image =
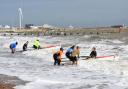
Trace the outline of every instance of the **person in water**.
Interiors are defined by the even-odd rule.
[[[68,49],[65,55],[66,55],[66,56],[71,62],[71,55],[75,47],[75,45],[71,46],[73,47],[68,48]]]
[[[90,54],[90,58],[96,58],[97,54],[95,46],[94,48],[93,46],[92,51]]]
[[[65,49],[61,48],[59,48],[61,49],[57,52],[53,54],[54,64],[55,66],[56,64],[60,65],[61,63],[63,51]]]
[[[75,61],[77,66],[78,62],[78,61],[80,53],[80,47],[78,46],[77,45],[76,49],[74,49],[71,55],[71,58],[72,64],[75,64]]]
[[[15,42],[10,44],[11,53],[15,53],[16,49],[16,47],[18,44],[18,42]]]
[[[38,39],[34,41],[34,43],[33,48],[38,49],[40,49],[40,43]]]
[[[27,47],[29,42],[27,41],[23,46],[23,51],[27,51]]]

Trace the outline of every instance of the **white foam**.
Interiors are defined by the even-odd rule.
[[[35,81],[27,84],[26,86],[17,86],[14,88],[19,89],[47,89],[47,86],[51,86],[52,84],[52,86],[56,84],[60,84],[58,85],[63,84],[72,84],[69,82],[65,82],[59,81],[53,80],[55,81],[49,80],[43,80],[39,79]]]
[[[128,87],[128,77],[127,79],[128,73],[128,64],[127,66],[128,61],[126,60],[122,60],[120,59],[124,57],[128,58],[127,55],[128,50],[127,49],[127,45],[122,44],[118,47],[124,51],[120,52],[119,53],[120,61],[110,61],[106,60],[102,61],[96,60],[80,61],[80,65],[78,66],[73,65],[61,66],[53,66],[53,53],[59,50],[60,46],[49,48],[37,50],[29,50],[24,52],[20,54],[20,53],[16,55],[10,54],[5,54],[0,57],[0,74],[5,74],[9,75],[16,76],[23,80],[30,81],[30,82],[25,85],[21,86],[17,86],[16,89],[67,89],[80,88],[78,89],[84,88],[97,89],[101,88],[106,89],[123,89]],[[86,55],[84,56],[89,55],[92,47],[95,46],[97,50],[98,56],[106,56],[115,54],[115,52],[119,50],[115,49],[115,44],[111,44],[111,45],[107,44],[106,41],[102,40],[100,41],[88,42],[82,42],[78,44],[81,48],[81,56]],[[17,47],[18,49],[16,50],[21,50],[24,42],[29,41],[29,47],[32,47],[33,42],[36,37],[14,37],[12,38],[0,37],[1,41],[1,43],[3,43],[2,47],[4,48],[8,48],[8,44],[14,40],[18,41],[19,43]],[[57,37],[51,38],[47,37],[43,37],[38,39],[41,41],[42,46],[45,45],[45,42],[49,42],[52,43],[57,42],[61,40],[65,40],[65,43],[71,43],[67,40],[63,37]],[[21,55],[18,58],[17,55]],[[119,43],[121,42],[117,42],[115,43]],[[72,42],[70,42],[73,43],[73,39]],[[23,56],[24,54],[25,58]],[[65,57],[65,55],[62,56]],[[63,41],[62,44],[63,46]],[[7,55],[8,57],[5,56]]]
[[[119,44],[121,43],[125,43],[121,41],[117,39],[118,40],[111,40],[111,42]]]

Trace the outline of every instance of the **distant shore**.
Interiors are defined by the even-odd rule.
[[[100,35],[105,34],[109,34],[124,33],[128,33],[128,28],[114,28],[106,27],[102,27],[100,28],[82,28],[68,29],[0,29],[0,33],[4,33],[2,34],[6,35],[6,33],[10,33],[10,35],[16,34],[17,32],[17,35],[22,35],[20,34],[25,35],[38,35],[36,36],[40,35],[47,36],[52,36],[50,35],[56,36],[57,34],[57,36],[61,35],[61,36],[76,35],[89,35],[94,34],[98,35],[102,34]]]
[[[8,30],[9,29],[0,30],[0,36],[7,36],[11,37],[16,36],[33,36],[37,37],[50,36],[59,36],[63,37],[68,36],[83,36],[88,35],[92,37],[90,38],[97,39],[95,38],[110,39],[121,39],[128,36],[127,33],[128,35],[128,28],[109,28],[105,27],[107,28],[87,28],[83,29],[85,28],[81,29],[23,29],[19,30],[21,29],[16,30],[12,29]]]

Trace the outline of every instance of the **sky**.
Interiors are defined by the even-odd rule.
[[[56,26],[63,26],[63,27],[71,25],[73,26],[80,27],[80,26],[85,27],[86,27],[105,26],[123,24],[128,25],[128,0],[0,0],[0,25],[5,25],[18,26],[19,24],[18,8],[22,8],[23,18],[23,22],[22,20],[23,25],[26,24],[30,24],[39,25],[48,24]]]

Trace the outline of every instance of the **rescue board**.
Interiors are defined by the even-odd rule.
[[[58,47],[59,46],[51,45],[49,46],[47,46],[39,48],[40,51],[40,49],[45,49]],[[27,51],[38,50],[38,49],[36,49],[32,47],[30,49],[29,47],[26,51]],[[26,52],[22,50],[18,50],[15,52]]]
[[[113,55],[108,55],[110,56],[98,56],[95,58],[87,58],[87,56],[83,58],[80,59],[85,60],[117,60],[117,56]]]

